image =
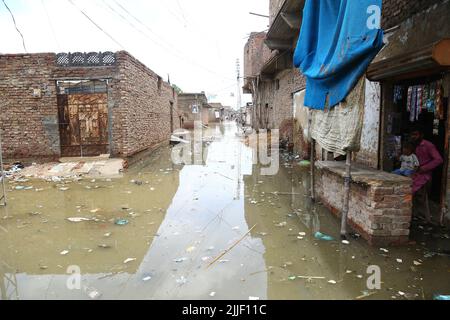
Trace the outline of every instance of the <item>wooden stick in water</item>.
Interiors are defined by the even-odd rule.
[[[228,249],[224,251],[224,252],[212,261],[207,267],[208,268],[215,263],[221,258],[224,256],[236,246],[253,230],[256,226],[256,223],[245,235],[234,244]]]

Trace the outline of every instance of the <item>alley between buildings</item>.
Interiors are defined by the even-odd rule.
[[[339,237],[340,221],[319,203],[314,205],[309,198],[310,169],[288,154],[280,154],[280,167],[276,175],[261,175],[261,165],[254,165],[252,146],[233,121],[202,129],[203,142],[193,155],[200,163],[176,165],[172,160],[177,147],[164,147],[118,175],[64,177],[47,181],[38,178],[16,177],[7,183],[8,206],[0,208],[0,289],[2,299],[286,299],[432,299],[435,293],[450,292],[448,255],[437,250],[448,235],[443,234],[438,238],[427,234],[427,228],[417,229],[410,244],[400,248],[370,247],[365,240],[352,237],[342,243]],[[367,287],[369,266],[378,266],[381,271],[382,290],[371,290]],[[78,271],[82,276],[78,279],[73,277]]]

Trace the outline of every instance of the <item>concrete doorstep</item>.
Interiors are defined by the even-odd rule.
[[[104,156],[89,158],[64,158],[60,159],[60,163],[53,163],[37,164],[27,167],[22,170],[17,172],[12,175],[13,178],[19,177],[37,178],[46,180],[53,177],[66,178],[77,176],[82,176],[96,178],[118,178],[122,176],[122,172],[124,168],[124,159],[110,159],[108,154],[108,157]]]

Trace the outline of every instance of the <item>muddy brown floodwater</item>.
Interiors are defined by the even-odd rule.
[[[261,176],[261,167],[252,163],[253,150],[238,136],[236,126],[230,123],[205,130],[202,136],[214,138],[204,145],[205,162],[192,165],[173,165],[170,147],[161,149],[119,177],[48,182],[36,180],[8,184],[8,207],[0,207],[0,286],[2,299],[245,299],[253,298],[269,299],[432,299],[434,294],[450,294],[450,260],[448,256],[436,254],[426,240],[401,248],[370,248],[363,239],[351,239],[348,245],[335,241],[321,241],[313,238],[316,231],[339,238],[339,221],[320,205],[313,205],[308,198],[309,172],[281,156],[279,174],[272,176]],[[368,267],[375,265],[381,269],[381,290],[367,289]],[[254,226],[248,236],[208,268],[209,264],[244,236]],[[19,184],[33,189],[15,190]],[[72,223],[67,218],[86,218]],[[121,219],[129,224],[115,224]]]

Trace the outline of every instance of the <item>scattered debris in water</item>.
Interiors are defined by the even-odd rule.
[[[282,222],[274,225],[277,227],[286,227],[287,226],[287,222]]]
[[[187,253],[191,253],[196,250],[196,247],[192,246],[190,248],[189,246],[186,250]]]
[[[102,294],[96,289],[92,288],[85,288],[85,291],[90,298],[94,300],[101,298]]]
[[[127,259],[122,263],[127,264],[129,263],[138,260],[135,258],[129,258]]]
[[[434,294],[433,300],[448,301],[450,301],[450,295],[444,295],[436,294],[435,296]]]
[[[72,218],[67,218],[68,221],[76,223],[88,221],[92,221],[92,219],[80,217],[70,217]]]
[[[116,225],[123,226],[127,225],[129,222],[128,220],[124,219],[117,219],[115,222]]]
[[[187,283],[187,279],[183,276],[179,277],[181,278],[176,279],[176,283],[180,285],[180,286],[185,284]]]
[[[314,236],[316,239],[324,241],[333,241],[336,240],[332,237],[328,235],[326,235],[320,232],[316,232]]]

